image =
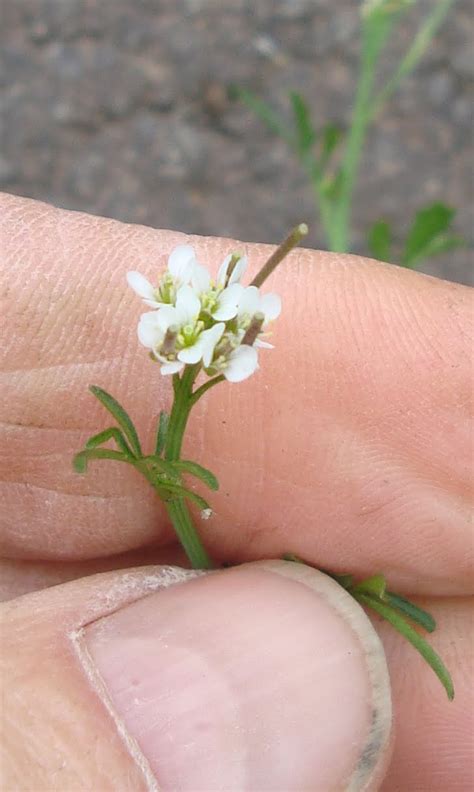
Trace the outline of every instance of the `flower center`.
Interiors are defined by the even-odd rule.
[[[182,327],[177,337],[177,346],[180,348],[185,348],[193,346],[197,341],[204,327],[204,322],[198,319],[193,323],[189,323]]]
[[[174,277],[170,273],[166,272],[162,277],[157,288],[154,291],[154,295],[157,302],[174,305],[177,293],[177,288]]]
[[[207,313],[211,314],[218,308],[219,304],[219,299],[222,289],[216,288],[212,288],[208,291],[200,295],[202,310]]]

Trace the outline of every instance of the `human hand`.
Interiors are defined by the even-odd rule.
[[[37,591],[4,604],[5,713],[7,789],[142,789],[144,781],[136,739],[163,789],[341,789],[364,766],[365,781],[377,789],[388,752],[385,731],[366,764],[371,712],[387,713],[386,690],[375,692],[365,659],[373,634],[365,625],[356,634],[346,620],[358,618],[358,605],[336,599],[334,584],[313,572],[304,587],[272,567],[248,565],[158,591],[167,575],[149,567],[124,572],[122,567],[182,561],[155,493],[127,467],[96,464],[86,479],[72,473],[71,459],[85,437],[100,428],[104,416],[86,389],[91,382],[107,388],[128,408],[144,435],[151,433],[151,420],[167,402],[169,384],[153,369],[135,340],[136,302],[123,283],[128,268],[153,275],[183,236],[65,212],[7,195],[1,199],[5,277],[2,405],[4,598]],[[275,328],[276,351],[264,359],[262,372],[241,386],[217,387],[197,409],[186,438],[194,457],[217,472],[222,488],[213,498],[214,518],[200,527],[207,547],[219,561],[243,562],[292,552],[323,568],[363,575],[383,571],[394,590],[417,595],[440,622],[431,640],[453,674],[457,698],[450,704],[432,672],[400,637],[377,623],[388,654],[395,712],[395,749],[383,791],[469,789],[472,691],[469,669],[472,580],[472,544],[469,526],[469,291],[465,288],[354,257],[299,251],[274,275],[272,287],[284,297],[284,313]],[[231,246],[225,240],[192,239],[207,260],[218,262]],[[83,649],[84,641],[108,689],[109,710]],[[264,246],[251,246],[253,267],[265,258]],[[110,712],[119,714],[133,742],[117,726]],[[50,590],[43,587],[67,580],[75,581]],[[371,649],[381,675],[380,656]],[[87,577],[108,568],[107,576]]]

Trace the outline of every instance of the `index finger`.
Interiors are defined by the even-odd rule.
[[[195,408],[187,436],[185,454],[215,471],[222,485],[211,501],[216,515],[199,527],[207,547],[217,559],[236,561],[293,552],[320,567],[363,574],[383,570],[394,587],[411,592],[459,594],[469,591],[472,579],[472,546],[469,522],[470,402],[469,289],[363,259],[302,250],[294,253],[272,277],[270,288],[282,294],[284,309],[274,329],[275,350],[262,353],[260,371],[245,383],[219,385]],[[132,268],[154,277],[183,236],[63,211],[6,195],[2,200],[3,258],[7,288],[2,359],[3,543],[8,555],[35,558],[88,558],[138,547],[159,536],[169,542],[171,533],[155,494],[136,472],[116,463],[97,463],[85,479],[72,472],[71,459],[86,437],[107,425],[107,416],[86,390],[89,384],[99,384],[119,399],[131,414],[142,436],[151,442],[157,413],[170,403],[170,383],[153,367],[136,339],[136,322],[142,309],[125,284],[125,272]],[[212,270],[237,243],[226,240],[187,238]],[[267,246],[247,245],[255,271],[272,250]]]

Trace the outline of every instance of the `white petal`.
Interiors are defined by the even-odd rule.
[[[228,267],[232,257],[232,254],[227,255],[219,268],[217,276],[217,284],[220,286],[224,286],[226,280]]]
[[[154,299],[151,299],[143,298],[143,302],[148,306],[154,309],[160,308],[161,306],[165,305],[165,303],[161,303]]]
[[[238,309],[239,301],[244,291],[244,287],[237,283],[235,283],[224,289],[220,295],[218,301],[218,305],[216,309],[212,314],[213,318],[220,321],[226,321],[236,316]]]
[[[184,364],[179,361],[172,361],[161,365],[160,369],[161,375],[168,375],[177,373],[184,368]]]
[[[211,363],[214,353],[215,347],[221,338],[225,328],[225,323],[219,323],[209,329],[202,332],[199,339],[202,345],[203,351],[202,357],[204,366],[207,368]]]
[[[247,257],[242,257],[237,263],[230,277],[229,281],[229,285],[234,283],[239,282],[242,276],[245,272],[247,268],[248,262]]]
[[[191,279],[196,262],[195,251],[190,245],[181,245],[174,248],[168,259],[168,270],[174,277],[184,283],[189,283]]]
[[[243,345],[231,353],[227,367],[223,371],[224,377],[231,382],[239,382],[244,380],[253,374],[258,368],[258,355],[256,349],[247,345]]]
[[[146,348],[153,349],[163,341],[163,333],[157,322],[149,320],[150,314],[144,314],[140,319],[137,330],[139,340]],[[156,315],[156,312],[152,312],[151,316]]]
[[[259,348],[273,349],[274,345],[271,344],[257,337],[257,338],[254,343],[253,346]]]
[[[154,290],[152,284],[140,273],[136,271],[129,271],[126,276],[128,284],[135,292],[139,297],[154,301]]]
[[[176,306],[180,324],[186,324],[194,321],[200,313],[201,305],[199,298],[194,291],[188,284],[180,288],[177,295]]]
[[[199,339],[195,344],[189,347],[183,349],[179,352],[177,356],[179,360],[186,364],[193,364],[197,363],[201,360],[203,353],[203,345]]]
[[[155,315],[155,321],[157,325],[162,331],[164,335],[170,326],[179,325],[180,321],[179,313],[176,307],[167,305],[158,310],[149,314],[144,314],[142,317]]]
[[[268,293],[261,297],[260,306],[260,310],[265,314],[265,323],[276,319],[280,315],[281,309],[281,300],[280,296],[274,293]]]
[[[232,272],[227,285],[239,282],[247,267],[247,257],[241,257],[236,264]],[[232,258],[232,254],[229,254],[224,260],[218,271],[217,279],[217,283],[220,287],[225,286],[229,265]]]
[[[202,265],[196,264],[194,268],[191,282],[193,287],[198,294],[205,292],[209,290],[211,285],[211,278],[209,273],[207,269]]]
[[[252,316],[260,310],[260,297],[258,288],[254,286],[249,286],[244,289],[244,291],[239,300],[238,313],[239,316],[248,315]]]

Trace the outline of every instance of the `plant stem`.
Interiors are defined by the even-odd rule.
[[[191,564],[194,569],[211,569],[215,566],[206,551],[193,524],[188,508],[183,498],[179,497],[172,499],[165,504],[167,511],[177,535],[182,545]]]
[[[164,456],[167,461],[177,461],[180,457],[183,438],[190,412],[193,405],[192,392],[194,382],[199,370],[199,366],[186,366],[181,378],[177,377],[174,381],[174,399],[168,425]],[[165,504],[167,511],[177,535],[193,568],[204,569],[210,569],[215,566],[207,553],[193,524],[187,505],[181,496],[168,500]]]
[[[415,69],[450,10],[456,0],[440,0],[436,6],[431,10],[418,31],[410,47],[392,76],[374,99],[370,111],[370,117],[373,121],[384,105],[396,90],[403,79]]]
[[[380,47],[370,46],[370,41],[363,35],[361,62],[361,70],[356,92],[351,124],[347,139],[341,168],[342,178],[338,197],[331,215],[328,241],[330,249],[335,252],[348,252],[350,240],[350,214],[352,199],[359,168],[360,159],[368,125],[370,121],[369,110],[375,75],[376,66],[380,52]]]
[[[174,461],[178,460],[180,456],[184,433],[191,408],[192,389],[197,373],[197,366],[186,366],[181,378],[177,377],[174,381],[174,399],[168,425],[164,456],[167,461]]]
[[[308,227],[305,223],[301,223],[293,229],[286,239],[280,244],[251,282],[251,286],[255,286],[260,287],[291,250],[296,247],[299,243],[308,233]]]
[[[208,381],[195,390],[192,396],[191,402],[193,407],[199,399],[211,388],[217,384],[225,379],[224,375],[219,375]]]

